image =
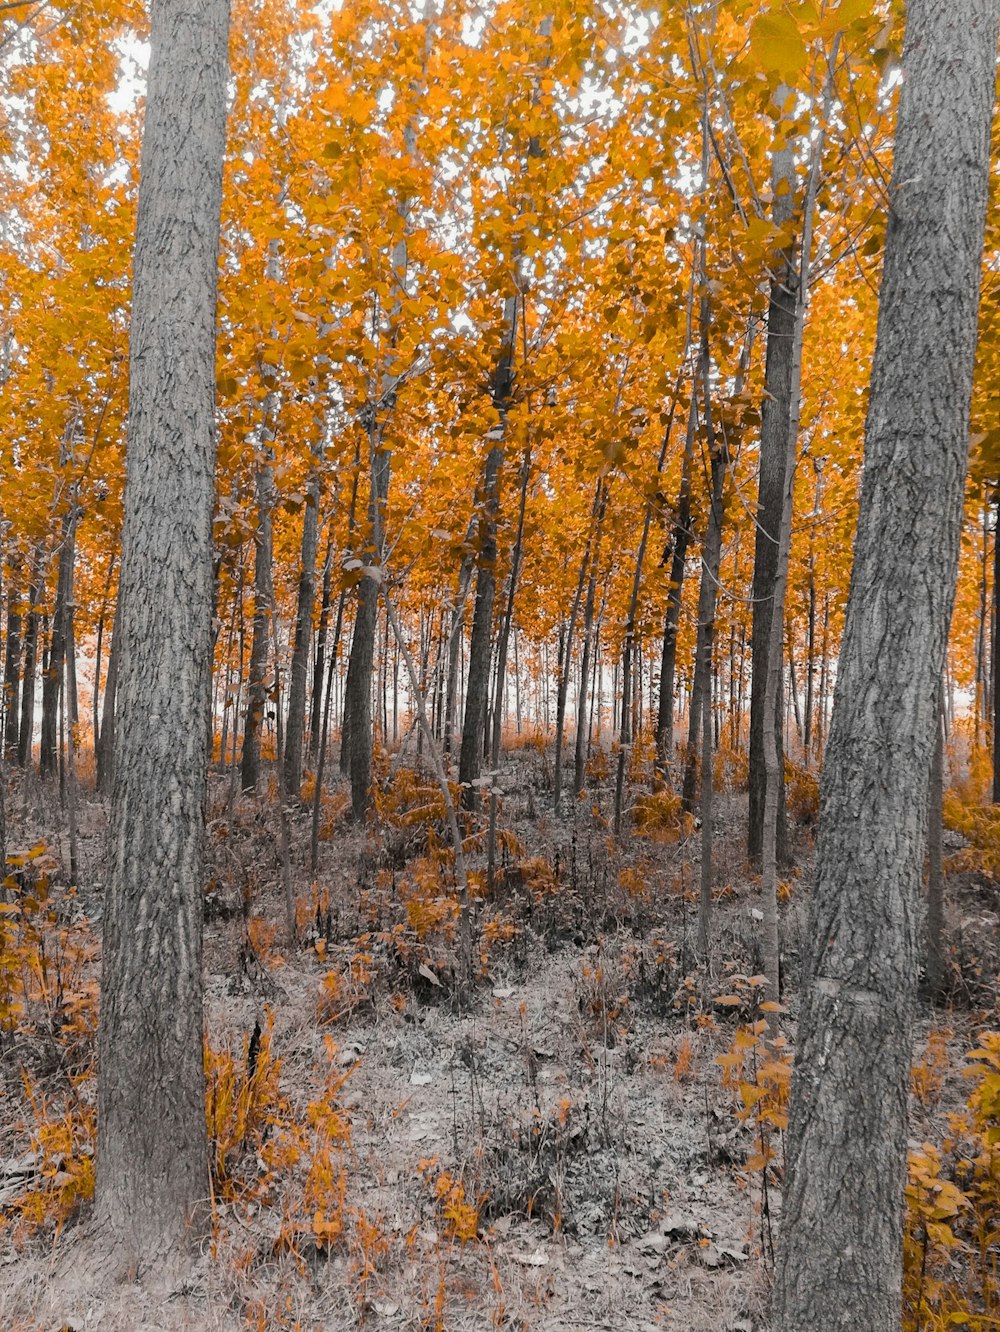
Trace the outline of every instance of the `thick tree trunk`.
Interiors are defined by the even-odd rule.
[[[824,770],[816,875],[808,935],[812,950],[801,1010],[773,1309],[775,1332],[898,1331],[901,1319],[901,1250],[914,997],[921,942],[921,877],[937,695],[954,595],[963,505],[984,222],[988,188],[998,20],[996,0],[910,0],[902,60],[903,71],[855,558]]]
[[[315,591],[320,483],[318,468],[314,468],[309,480],[304,511],[300,569],[293,651],[291,663],[285,732],[284,765],[284,785],[289,797],[297,798],[301,788],[309,659]]]
[[[127,467],[121,577],[122,609],[119,720],[109,843],[109,880],[105,907],[98,1068],[97,1234],[107,1237],[125,1276],[149,1265],[179,1262],[208,1229],[210,1188],[205,1106],[201,956],[202,878],[211,694],[212,538],[215,448],[215,323],[227,74],[228,5],[226,0],[153,0],[133,279]]]

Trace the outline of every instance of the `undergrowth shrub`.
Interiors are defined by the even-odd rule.
[[[904,1332],[940,1332],[960,1325],[974,1332],[986,1332],[1000,1325],[1000,1276],[997,1265],[1000,1221],[1000,1032],[985,1032],[969,1055],[965,1073],[972,1083],[963,1112],[948,1115],[949,1132],[939,1147],[926,1143],[910,1153],[904,1250]]]

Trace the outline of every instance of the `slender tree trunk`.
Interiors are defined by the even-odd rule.
[[[75,554],[76,503],[74,495],[62,524],[62,535],[57,566],[57,585],[48,659],[43,677],[41,734],[39,768],[42,777],[51,777],[56,772],[59,748],[57,734],[59,701],[63,686],[68,633],[68,600]],[[64,699],[64,707],[70,700]]]
[[[608,490],[607,482],[603,480],[599,487],[593,546],[589,563],[587,592],[584,611],[583,642],[580,665],[580,686],[577,709],[574,763],[574,796],[578,797],[584,789],[586,764],[591,726],[588,711],[588,683],[592,700],[595,693],[591,677],[591,663],[594,656],[595,622],[595,609],[601,535],[607,506]]]
[[[355,620],[345,688],[341,767],[350,777],[352,796],[352,815],[355,821],[364,822],[369,808],[373,748],[372,681],[380,583],[373,577],[363,576],[358,584]],[[375,447],[373,442],[371,450],[369,521],[374,531],[387,499],[390,481],[390,453]],[[381,564],[381,551],[372,546],[365,556],[365,564]]]
[[[254,538],[254,608],[247,692],[247,706],[244,724],[241,763],[241,784],[243,792],[256,793],[259,784],[261,739],[268,692],[267,688],[269,621],[269,591],[271,584],[272,548],[273,544],[272,521],[274,490],[271,458],[267,456],[257,464],[256,480],[258,520]]]
[[[661,655],[660,684],[656,739],[656,772],[662,779],[669,780],[674,754],[674,702],[677,638],[682,602],[687,553],[691,537],[691,472],[697,428],[696,394],[693,387],[686,431],[679,492],[672,534],[660,564],[670,561],[668,603],[664,624]]]
[[[505,299],[503,348],[495,372],[492,393],[493,404],[501,419],[491,432],[491,444],[486,460],[478,525],[478,557],[476,577],[476,596],[470,647],[465,709],[459,763],[459,780],[462,785],[462,803],[473,811],[479,807],[479,789],[492,651],[492,627],[495,590],[500,471],[504,456],[503,444],[507,411],[510,405],[518,298],[512,295]]]
[[[773,709],[778,767],[783,773],[783,704],[782,673],[769,677],[768,658],[784,488],[789,423],[793,409],[792,382],[799,281],[795,244],[780,254],[770,286],[767,326],[764,391],[761,412],[761,435],[752,601],[748,859],[759,868],[762,862],[766,777],[763,726],[765,707],[764,691],[769,679],[776,692]],[[794,147],[790,145],[775,150],[772,165],[774,223],[785,227],[792,218],[795,199]],[[783,780],[778,793],[778,857],[783,864],[789,857]],[[782,86],[775,95],[778,103],[790,91]]]
[[[724,517],[724,487],[729,458],[725,440],[716,440],[711,404],[709,342],[709,310],[707,297],[702,298],[701,317],[700,381],[704,404],[704,417],[711,461],[710,510],[702,560],[702,574],[699,594],[697,648],[690,714],[689,761],[685,774],[684,793],[688,808],[693,808],[695,761],[699,739],[697,727],[701,724],[702,771],[701,776],[701,891],[698,928],[699,954],[703,961],[709,962],[712,873],[713,793],[712,751],[711,682],[718,579],[721,560],[722,528]],[[696,691],[701,701],[696,709],[694,698]]]
[[[508,580],[506,603],[497,643],[496,659],[496,677],[492,719],[491,764],[495,768],[499,760],[503,725],[503,709],[509,644],[513,622],[515,601],[522,559],[526,506],[531,469],[531,450],[529,445],[525,449],[522,462],[518,520],[511,560],[511,567]]]
[[[212,542],[215,445],[215,322],[227,73],[228,6],[225,0],[203,0],[196,8],[177,0],[153,0],[132,296],[128,449],[121,583],[123,601],[120,708],[109,843],[109,880],[105,905],[98,1066],[98,1146],[95,1206],[97,1234],[107,1237],[121,1273],[134,1278],[140,1267],[179,1262],[204,1235],[210,1221],[201,964],[202,876],[211,692]]]
[[[600,521],[604,484],[603,478],[598,481],[592,506],[592,525],[589,533],[572,604],[563,648],[557,695],[553,793],[553,805],[557,812],[560,806],[562,789],[563,746],[566,711],[572,662],[573,640],[581,602],[591,573]]]
[[[994,500],[995,512],[994,537],[993,592],[992,688],[993,702],[992,730],[993,746],[993,780],[992,797],[993,803],[1000,803],[1000,640],[1000,575],[1000,487],[998,487]]]
[[[20,592],[13,577],[10,578],[7,595],[7,616],[3,694],[3,754],[8,762],[15,761],[18,749],[22,620],[18,600]]]
[[[936,705],[954,596],[962,518],[995,80],[999,9],[994,0],[909,0],[877,337],[866,426],[865,457],[854,565],[824,770],[815,882],[808,933],[811,949],[800,1015],[773,1312],[774,1332],[898,1331],[901,1321],[901,1264],[913,1010],[921,939],[921,879]]]
[[[301,557],[293,651],[290,670],[284,757],[284,788],[291,798],[297,798],[301,788],[307,693],[308,671],[315,589],[318,528],[318,513],[320,501],[320,477],[317,464],[313,469],[307,488],[303,522]]]
[[[21,709],[18,736],[17,763],[21,769],[26,770],[31,767],[33,742],[36,664],[40,617],[37,608],[41,592],[41,582],[38,565],[42,561],[38,558],[32,571],[29,593],[29,605],[24,650],[24,660],[21,695]]]
[[[788,409],[776,556],[771,587],[769,636],[764,661],[766,672],[761,733],[763,743],[765,784],[762,836],[762,970],[767,979],[765,993],[767,1001],[778,1002],[780,986],[780,946],[777,897],[781,806],[784,783],[784,756],[777,746],[782,727],[772,712],[781,700],[780,677],[782,673],[785,614],[790,555],[794,486],[800,424],[803,344],[810,271],[815,206],[824,144],[823,127],[813,141],[812,159],[804,198],[801,230],[802,244],[799,268],[794,284],[791,354],[787,381]],[[829,60],[829,72],[822,110],[822,125],[829,123],[833,97],[833,79],[840,39],[836,36]],[[789,647],[791,690],[798,722],[798,710],[791,652]]]
[[[944,749],[943,690],[938,698],[932,763],[928,796],[927,853],[928,867],[924,970],[927,995],[935,1000],[942,1000],[946,990],[947,966],[945,944],[944,901],[944,886],[942,856],[942,813],[944,782]]]
[[[117,686],[120,659],[122,602],[121,591],[119,585],[112,627],[112,638],[108,658],[108,666],[102,703],[101,727],[96,749],[97,791],[103,795],[111,795],[113,781],[116,720],[116,708]]]
[[[334,544],[331,536],[328,540],[323,567],[321,601],[314,661],[310,721],[310,739],[309,748],[310,756],[315,760],[318,753],[321,731],[321,720],[325,710],[323,698],[324,671],[326,647],[332,601],[332,577]]]

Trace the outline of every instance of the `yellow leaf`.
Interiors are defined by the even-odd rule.
[[[779,75],[788,82],[794,82],[805,66],[807,57],[806,49],[801,36],[798,22],[788,13],[761,14],[751,26],[750,37],[751,50],[763,69],[767,72]]]

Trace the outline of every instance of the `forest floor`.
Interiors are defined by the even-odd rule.
[[[458,936],[448,857],[429,780],[401,771],[382,793],[373,832],[350,827],[342,794],[326,798],[318,874],[307,873],[308,812],[290,815],[298,945],[287,947],[278,820],[273,803],[236,799],[221,776],[213,788],[205,947],[209,1106],[215,1170],[215,1233],[188,1283],[165,1298],[105,1285],[74,1258],[85,1251],[93,1146],[93,1056],[106,805],[90,795],[79,802],[80,884],[67,889],[65,820],[51,792],[13,793],[11,849],[25,856],[14,960],[0,958],[3,1096],[0,1116],[0,1329],[15,1329],[477,1329],[752,1332],[763,1328],[780,1202],[781,1144],[811,843],[809,829],[796,830],[797,867],[783,890],[784,1012],[762,1015],[757,1007],[759,885],[744,861],[745,794],[722,791],[717,808],[711,971],[697,967],[693,950],[698,891],[698,833],[663,803],[637,807],[632,832],[619,844],[608,829],[608,786],[558,820],[550,813],[546,756],[526,750],[509,757],[493,894],[474,893],[478,982],[463,1002],[456,979]],[[998,923],[992,882],[961,872],[948,883],[957,986],[954,1004],[921,1023],[913,1136],[934,1140],[962,1094],[961,1055],[984,1025],[994,1025]],[[484,839],[469,835],[474,885],[483,885]]]

